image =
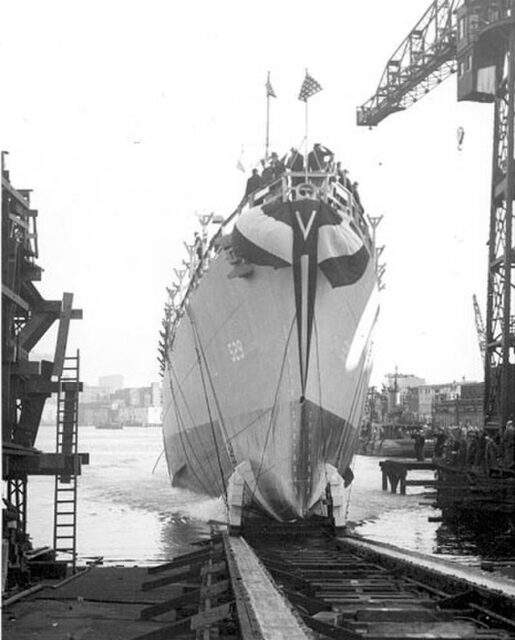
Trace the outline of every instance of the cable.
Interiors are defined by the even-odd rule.
[[[320,366],[319,341],[318,330],[316,320],[316,314],[314,314],[314,328],[316,352],[317,370],[317,376],[319,395],[320,421],[320,428],[322,436],[323,446],[322,456],[324,463],[324,473],[327,486],[328,478],[326,466],[327,444],[327,434],[325,433],[324,412],[322,401],[322,390]]]
[[[275,415],[274,415],[277,403],[278,396],[281,383],[289,345],[296,318],[296,314],[294,314],[290,329],[287,337],[280,369],[279,379],[277,384],[271,413],[270,422],[267,431],[263,448],[259,467],[255,479],[255,484],[250,499],[250,503],[253,499],[257,488],[258,481],[262,474],[261,470],[264,462],[264,458],[267,447],[270,434],[275,421]]]
[[[196,426],[194,418],[188,402],[180,384],[176,372],[170,364],[170,367],[175,377],[177,386],[180,393],[183,401],[191,423],[194,428]],[[200,443],[202,447],[203,451],[204,457],[210,459],[208,452],[200,438]]]
[[[190,309],[188,309],[188,314],[192,328],[193,328],[196,338],[196,343],[200,349],[207,375],[210,383],[211,389],[218,413],[220,420],[220,424],[225,443],[230,461],[234,468],[237,466],[237,462],[229,437],[216,392],[211,374],[209,368],[206,355],[200,337],[198,329],[194,320]]]
[[[161,458],[165,451],[165,449],[163,448],[156,461],[152,470],[151,475],[153,475]]]
[[[202,469],[203,467],[190,440],[179,409],[173,386],[170,379],[169,383],[172,396],[176,419],[178,426],[178,433],[179,437],[186,461],[203,490],[208,496],[211,492],[200,478],[196,471],[196,468]],[[189,447],[193,453],[198,466],[193,466],[187,452],[187,448],[184,443],[184,438],[186,438]],[[203,446],[205,455],[211,467],[211,462],[206,450]],[[210,483],[208,478],[206,477],[207,485],[209,488]],[[173,367],[170,366],[173,372]],[[180,385],[178,385],[179,389],[180,391]]]
[[[207,389],[206,387],[204,375],[198,343],[190,310],[188,306],[187,311],[193,331],[194,342],[201,378],[202,385],[211,428],[212,436],[216,454],[223,487],[224,500],[225,500],[227,507],[227,487],[222,465],[218,443],[216,437],[215,431]]]

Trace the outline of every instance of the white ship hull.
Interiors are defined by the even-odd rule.
[[[344,477],[358,444],[358,431],[370,370],[371,333],[378,311],[376,265],[370,240],[366,237],[367,260],[357,281],[343,286],[333,286],[320,267],[308,266],[309,257],[301,256],[293,266],[274,267],[254,264],[252,273],[246,277],[232,277],[233,266],[222,253],[212,260],[207,270],[189,293],[170,343],[163,383],[163,426],[166,456],[173,484],[213,496],[224,494],[236,466],[248,462],[254,482],[248,484],[252,499],[278,520],[306,517],[325,494],[328,465],[332,465]],[[307,223],[301,225],[306,240]]]

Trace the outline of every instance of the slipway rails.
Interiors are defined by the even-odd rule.
[[[158,640],[166,638],[226,638],[261,639],[332,638],[351,640],[388,638],[411,639],[425,637],[446,639],[465,638],[488,640],[515,638],[515,583],[414,553],[410,553],[350,537],[336,538],[329,528],[317,526],[269,525],[251,529],[242,536],[216,535],[203,547],[163,565],[148,570],[148,579],[141,585],[144,591],[169,587],[172,597],[142,609],[141,620],[158,620],[162,615],[172,616],[173,620],[150,632],[137,636],[138,640]]]
[[[196,544],[186,553],[156,567],[90,567],[57,584],[44,583],[15,598],[17,603],[3,602],[3,634],[10,640],[36,636],[41,640],[63,637],[102,640],[226,639],[261,640],[341,639],[346,640],[413,640],[422,638],[488,640],[515,639],[515,582],[495,575],[428,556],[351,537],[336,537],[333,530],[323,523],[255,526],[238,537],[215,531],[209,539]]]

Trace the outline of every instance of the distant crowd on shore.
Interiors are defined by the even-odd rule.
[[[438,430],[435,436],[435,447],[434,456],[450,466],[467,467],[481,469],[489,476],[497,469],[515,470],[515,427],[513,421],[509,419],[502,434],[493,435],[486,430],[480,430],[475,427],[450,427]]]
[[[500,469],[515,471],[515,423],[510,419],[507,423],[502,435],[498,434],[494,435],[490,432],[473,426],[459,426],[441,427],[433,429],[429,426],[407,429],[402,434],[399,430],[394,439],[413,438],[415,458],[420,461],[424,460],[427,439],[431,439],[433,447],[433,457],[443,463],[455,467],[464,467],[493,476]],[[385,438],[382,425],[369,423],[363,427],[360,438],[361,442],[361,452],[367,454],[381,454]]]
[[[269,158],[261,160],[262,170],[254,168],[246,184],[245,196],[252,194],[257,190],[276,181],[286,172],[292,172],[296,173],[304,171],[306,167],[304,155],[294,147],[280,159],[276,152],[272,152]],[[358,190],[358,181],[351,182],[348,170],[341,167],[341,162],[334,162],[334,154],[330,149],[316,142],[307,157],[307,171],[312,172],[333,172],[335,175],[334,179],[343,185],[352,194],[362,213],[364,212]],[[293,180],[293,186],[303,183],[305,179],[296,176]]]

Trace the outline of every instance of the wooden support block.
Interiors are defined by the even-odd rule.
[[[215,563],[201,567],[200,572],[201,575],[204,576],[208,574],[212,574],[214,575],[222,572],[227,571],[227,565],[225,561],[220,561],[222,562]]]
[[[181,607],[185,604],[190,603],[199,603],[200,589],[196,589],[180,595],[174,598],[144,608],[140,613],[140,620],[147,620],[177,608]]]
[[[191,617],[191,629],[194,630],[203,628],[229,617],[231,614],[231,608],[234,604],[234,600],[206,610]]]
[[[190,564],[194,561],[196,561],[208,558],[213,551],[223,553],[223,545],[219,543],[210,548],[201,549],[187,554],[184,554],[167,563],[157,566],[148,568],[148,574],[154,574],[159,573]]]
[[[187,576],[199,575],[201,566],[200,564],[191,564],[172,570],[169,574],[165,576],[142,583],[142,590],[146,591],[158,588],[170,584],[182,581]]]

